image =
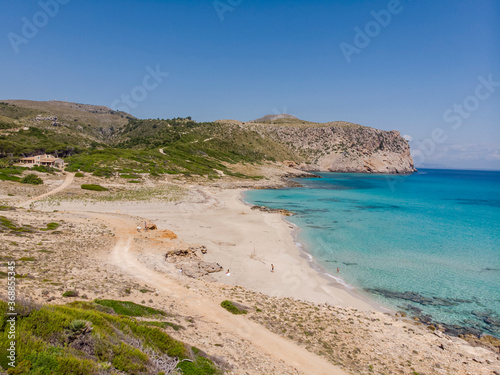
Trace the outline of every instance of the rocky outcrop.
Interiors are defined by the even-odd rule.
[[[216,263],[200,261],[184,263],[179,264],[182,270],[183,274],[189,277],[194,278],[200,278],[206,276],[212,273],[216,273],[222,271],[222,267]]]
[[[193,278],[203,278],[208,281],[216,281],[208,275],[222,271],[222,266],[214,262],[207,262],[200,259],[200,252],[202,256],[208,252],[206,247],[202,245],[189,245],[187,246],[182,246],[168,251],[165,255],[165,259],[168,263],[172,263],[186,276]]]
[[[294,214],[293,212],[283,209],[276,209],[270,208],[266,206],[261,206],[255,205],[250,208],[253,210],[258,210],[262,212],[271,213],[276,213],[280,214],[284,216],[293,216]]]
[[[402,137],[398,131],[385,131],[344,122],[335,122],[323,124],[316,124],[301,122],[292,122],[288,124],[281,121],[274,124],[251,124],[253,129],[263,135],[269,136],[275,140],[297,151],[299,155],[306,162],[297,162],[298,168],[307,171],[347,172],[405,174],[414,172],[415,170],[408,142]]]

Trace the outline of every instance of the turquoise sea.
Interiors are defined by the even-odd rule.
[[[334,173],[320,173],[321,178],[296,180],[304,187],[273,190],[258,190],[246,192],[245,200],[252,204],[287,209],[297,214],[288,219],[299,227],[298,240],[323,268],[336,275],[337,266],[340,271],[338,275],[347,283],[385,305],[398,310],[405,310],[425,321],[442,324],[452,333],[473,332],[478,334],[487,333],[500,337],[500,172],[423,169],[411,175],[398,176]]]

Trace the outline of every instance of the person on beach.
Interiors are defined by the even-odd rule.
[[[274,266],[275,265],[271,264],[271,272],[274,272]]]
[[[338,267],[337,268],[337,273],[341,272],[340,271]]]
[[[228,269],[226,273],[226,276],[230,276],[230,270]]]
[[[148,228],[147,229],[147,224],[145,220],[144,224],[144,228],[146,232]]]

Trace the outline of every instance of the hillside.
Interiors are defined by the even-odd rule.
[[[315,123],[302,120],[290,115],[268,115],[244,125],[247,129],[258,132],[261,136],[272,139],[281,144],[287,145],[290,149],[295,150],[304,162],[294,160],[300,169],[310,171],[356,172],[365,173],[411,173],[415,171],[408,144],[398,131],[384,131],[343,121],[339,121],[324,123]]]
[[[101,176],[110,176],[115,173],[186,174],[202,175],[218,178],[220,172],[238,177],[246,177],[234,170],[233,165],[244,163],[283,162],[303,170],[314,171],[371,172],[380,173],[410,173],[414,170],[407,142],[395,131],[387,132],[345,122],[335,122],[320,124],[302,120],[290,115],[269,115],[248,123],[232,120],[197,123],[189,117],[166,120],[156,119],[138,119],[126,113],[114,111],[107,107],[55,101],[43,102],[20,100],[8,100],[0,103],[0,157],[3,163],[42,152],[52,153],[65,158],[69,165],[68,170],[93,172]]]
[[[92,302],[76,302],[58,306],[40,305],[23,300],[18,302],[18,308],[21,312],[17,320],[21,338],[22,350],[17,358],[16,372],[8,372],[18,374],[100,374],[115,373],[138,374],[221,374],[225,372],[209,356],[196,348],[174,339],[161,329],[169,326],[180,327],[165,320],[167,314],[163,311],[130,302],[107,300],[96,300]],[[2,328],[8,326],[7,318],[8,304],[0,299],[0,328],[0,346],[5,353],[9,347],[8,330]],[[0,368],[9,369],[9,360],[3,355],[0,360]],[[157,319],[152,321],[137,319],[142,317]],[[44,322],[42,327],[40,321]]]
[[[256,123],[249,126],[249,128],[295,150],[307,161],[299,164],[300,169],[311,171],[326,171],[372,173],[411,173],[415,171],[408,143],[397,131],[385,131],[341,121],[324,123],[310,123],[294,118],[278,118],[267,123]]]

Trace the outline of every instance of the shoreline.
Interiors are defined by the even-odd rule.
[[[336,276],[321,265],[311,253],[307,251],[307,246],[298,239],[299,232],[303,229],[294,223],[287,220],[286,216],[281,215],[281,218],[284,223],[290,227],[290,235],[293,240],[294,245],[300,257],[307,262],[308,266],[318,274],[316,275],[324,280],[332,287],[347,293],[356,299],[371,306],[374,311],[388,313],[395,316],[396,311],[388,306],[383,305],[368,296],[362,295],[357,292],[357,288],[347,283],[340,277]],[[240,194],[240,199],[242,203],[250,207],[255,206],[245,200],[245,192],[252,190],[253,189],[245,189]],[[270,214],[262,212],[262,215]],[[271,213],[275,215],[280,215],[276,213]]]
[[[253,291],[276,297],[287,297],[319,304],[327,303],[333,306],[381,312],[396,316],[400,310],[359,291],[322,265],[308,252],[306,246],[298,240],[297,235],[301,228],[288,221],[286,216],[280,214],[250,210],[251,204],[245,201],[244,193],[255,189],[247,186],[233,187],[210,186],[195,184],[183,185],[191,194],[177,202],[147,201],[60,201],[61,208],[73,211],[95,211],[103,213],[124,213],[141,221],[140,217],[157,224],[159,229],[169,229],[176,233],[182,241],[207,246],[210,252],[202,258],[206,262],[219,263],[223,268],[223,272],[212,274],[207,280],[230,286],[241,286]],[[429,326],[443,327],[453,335],[475,333],[464,327],[456,334],[456,328],[424,315],[409,311],[404,313]],[[44,206],[43,210],[53,210],[60,203],[56,201],[51,204],[50,199],[39,202]],[[277,273],[270,274],[271,263],[275,265]],[[227,278],[225,274],[226,269],[231,269],[231,276]]]
[[[194,200],[186,200],[174,203],[149,201],[140,203],[123,201],[107,202],[62,201],[55,206],[49,203],[40,202],[42,211],[52,211],[56,209],[67,211],[105,213],[124,213],[135,218],[142,218],[157,225],[160,230],[167,229],[172,231],[185,243],[206,245],[209,252],[203,256],[203,260],[220,264],[224,271],[210,275],[217,282],[230,286],[239,286],[274,297],[288,297],[309,302],[366,311],[390,312],[383,307],[353,293],[310,265],[309,257],[298,247],[290,229],[295,228],[279,214],[271,214],[251,210],[242,198],[242,192],[249,188],[224,189],[197,185],[185,186],[195,193]],[[271,273],[271,263],[275,265],[275,272]],[[225,272],[229,268],[231,276],[227,277]]]
[[[441,320],[433,314],[432,315],[419,307],[408,304],[408,308],[401,306],[396,306],[396,302],[392,303],[375,299],[375,295],[381,296],[392,301],[396,300],[399,304],[404,303],[408,303],[412,299],[399,297],[399,299],[389,296],[388,298],[384,292],[392,292],[381,289],[374,293],[368,289],[362,294],[358,292],[358,288],[345,282],[341,277],[336,276],[334,270],[329,271],[327,267],[321,264],[311,253],[307,251],[307,244],[299,241],[299,232],[304,229],[293,223],[290,223],[284,215],[282,220],[289,225],[296,227],[290,232],[293,238],[296,246],[305,259],[308,261],[309,266],[317,272],[319,276],[327,279],[331,281],[333,286],[337,288],[342,289],[351,294],[356,298],[359,298],[373,305],[375,309],[388,313],[394,316],[401,317],[416,321],[425,325],[432,330],[439,330],[451,336],[456,337],[472,336],[477,338],[486,337],[500,338],[499,333],[493,329],[479,328],[472,325],[468,325],[463,322],[456,323],[452,322],[445,322]],[[269,207],[269,211],[286,211],[290,210],[279,206],[273,208]],[[491,326],[498,325],[494,320],[493,323],[488,322]],[[242,196],[242,200],[245,204],[252,205],[245,200]],[[248,192],[253,189],[247,189]]]

